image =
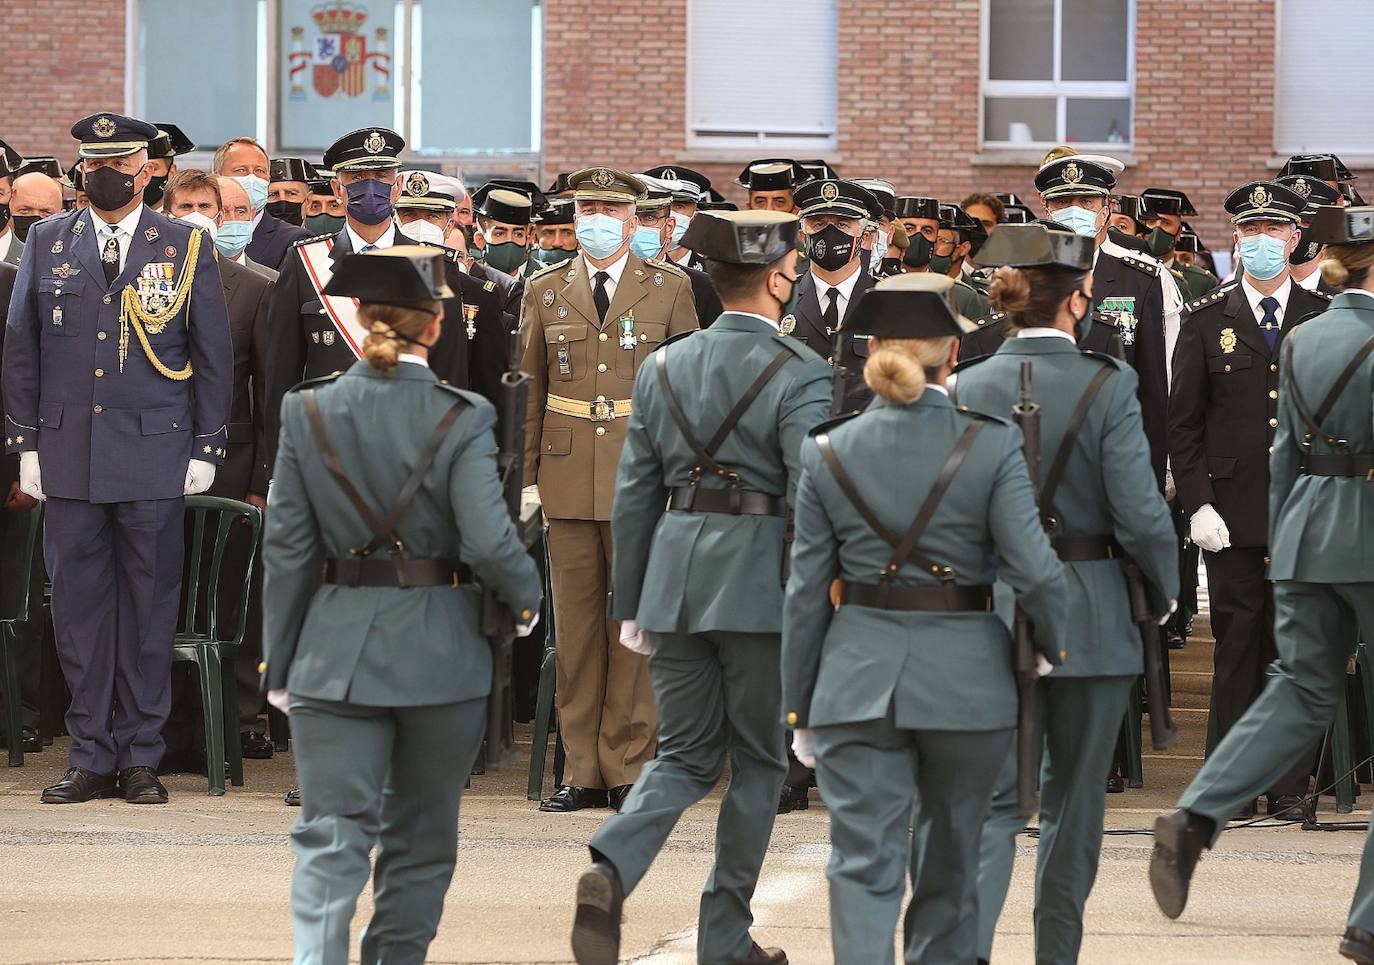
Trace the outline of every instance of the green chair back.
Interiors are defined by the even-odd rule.
[[[224,565],[225,554],[241,520],[246,520],[250,529],[248,536],[253,546],[257,545],[263,525],[262,512],[252,505],[227,498],[200,495],[186,498],[186,511],[190,531],[187,552],[188,565],[183,590],[184,607],[177,638],[178,642],[206,641],[229,645],[236,650],[241,643],[245,632],[249,589],[256,554],[251,554],[242,572],[226,573]],[[224,614],[224,595],[220,592],[222,579],[233,579],[239,592],[231,596],[237,601],[236,614]],[[205,557],[208,544],[210,555],[207,567]]]

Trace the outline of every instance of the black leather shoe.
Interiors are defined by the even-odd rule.
[[[611,789],[607,792],[608,805],[617,812],[620,811],[629,795],[633,785],[626,784],[618,786]]]
[[[1339,951],[1342,956],[1364,965],[1374,965],[1374,934],[1358,928],[1348,927],[1339,946]]]
[[[609,805],[607,790],[564,785],[550,797],[540,802],[539,810],[544,812],[563,813],[576,811],[588,808],[604,808]]]
[[[754,942],[749,956],[738,965],[789,965],[786,953],[781,948],[764,948]]]
[[[577,887],[577,905],[571,941],[575,961],[580,965],[617,965],[620,942],[620,928],[624,895],[623,886],[615,869],[609,862],[597,861],[581,874]]]
[[[807,788],[784,784],[781,790],[777,813],[779,815],[797,811],[807,810],[809,806],[809,793]]]
[[[1106,783],[1106,793],[1112,794],[1119,793],[1124,793],[1126,787],[1124,778],[1121,774],[1113,773],[1108,776]]]
[[[293,807],[300,807],[302,801],[300,788],[298,787],[288,791],[284,797],[285,805]]]
[[[116,773],[99,774],[80,767],[70,767],[60,781],[42,791],[41,802],[47,804],[66,804],[83,803],[94,799],[116,797],[120,794]]]
[[[1157,818],[1154,827],[1154,845],[1149,868],[1149,877],[1154,897],[1162,912],[1171,919],[1179,918],[1186,905],[1191,877],[1203,849],[1208,845],[1211,835],[1210,822],[1181,808],[1171,813]]]
[[[146,766],[135,766],[122,769],[119,773],[119,780],[126,802],[136,804],[166,804],[169,796],[165,787],[158,779],[156,769]]]
[[[272,759],[274,751],[273,744],[262,734],[250,731],[240,733],[240,745],[243,758],[257,760]]]
[[[1305,799],[1299,795],[1278,795],[1268,797],[1266,813],[1271,817],[1285,821],[1304,821],[1307,817],[1307,808]]]
[[[1169,631],[1167,635],[1167,646],[1169,650],[1183,650],[1186,646],[1186,640],[1183,635],[1175,631]]]

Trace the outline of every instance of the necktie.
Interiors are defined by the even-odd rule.
[[[597,271],[594,276],[596,281],[593,294],[595,304],[600,320],[604,323],[609,308],[610,298],[605,286],[609,279],[609,274],[604,271]]]
[[[107,284],[112,284],[120,273],[119,262],[120,254],[118,241],[115,234],[111,232],[103,247],[101,257],[102,266]]]
[[[360,249],[360,253],[367,253],[377,249],[377,246],[374,244],[366,244]]]
[[[830,287],[827,293],[828,303],[823,313],[823,319],[827,336],[833,337],[834,333],[839,327],[839,309],[838,305],[839,291],[837,287]]]
[[[1279,306],[1278,301],[1269,295],[1261,299],[1259,304],[1263,312],[1261,326],[1271,352],[1274,348],[1280,332],[1280,327],[1276,312]]]

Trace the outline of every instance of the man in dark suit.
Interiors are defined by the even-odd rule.
[[[692,288],[700,328],[708,328],[723,311],[722,303],[709,276],[704,269],[691,266],[684,262],[669,261],[667,255],[679,217],[672,209],[674,201],[683,188],[682,183],[650,175],[640,175],[640,180],[646,184],[647,196],[636,204],[636,230],[632,237],[631,250],[640,257],[674,264],[688,275]]]
[[[213,173],[236,180],[243,186],[254,212],[254,227],[252,239],[245,250],[247,257],[260,265],[279,270],[286,259],[292,244],[309,238],[311,233],[304,228],[289,224],[266,212],[271,169],[268,153],[253,138],[239,136],[224,143],[215,153],[212,164]]]
[[[1269,459],[1278,422],[1281,350],[1291,329],[1327,308],[1330,297],[1308,292],[1290,279],[1288,259],[1299,240],[1298,222],[1305,205],[1304,197],[1276,182],[1252,182],[1234,190],[1224,202],[1234,224],[1244,266],[1241,279],[1189,304],[1174,356],[1172,391],[1169,402],[1169,456],[1178,496],[1190,518],[1191,537],[1205,553],[1215,644],[1212,714],[1219,741],[1259,695],[1265,679],[1265,669],[1275,658],[1273,589],[1267,580]],[[1269,814],[1278,815],[1300,806],[1311,762],[1307,760],[1268,791]]]

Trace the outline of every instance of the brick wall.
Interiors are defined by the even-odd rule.
[[[6,40],[6,55],[0,58],[0,136],[23,155],[54,155],[66,166],[75,159],[75,143],[68,133],[74,120],[98,110],[124,110],[125,4],[122,0],[5,0],[0,5],[0,27]]]

